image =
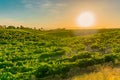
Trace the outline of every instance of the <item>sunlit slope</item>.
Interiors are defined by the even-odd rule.
[[[72,80],[120,80],[120,68],[112,68],[108,66],[103,68],[102,66],[101,68],[98,72],[94,72],[87,74],[82,75],[74,77]]]
[[[77,70],[77,68],[81,68],[95,65],[102,64],[109,62],[113,62],[114,64],[118,64],[120,60],[120,31],[119,29],[115,29],[91,30],[57,30],[41,31],[37,30],[21,29],[0,29],[0,75],[0,79],[5,80],[12,80],[10,79],[16,80],[25,79],[25,80],[46,78],[47,77],[52,76],[52,80],[55,76],[56,77],[60,79],[72,77],[77,73],[73,73],[75,74],[71,76],[69,76],[70,71],[72,74],[72,70]]]

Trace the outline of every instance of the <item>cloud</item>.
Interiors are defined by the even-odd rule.
[[[29,9],[30,10],[37,11],[41,12],[39,11],[47,11],[51,13],[59,13],[61,9],[64,9],[67,5],[67,4],[63,2],[65,1],[55,0],[50,0],[52,1],[48,0],[22,0],[22,4],[23,3],[25,8]]]

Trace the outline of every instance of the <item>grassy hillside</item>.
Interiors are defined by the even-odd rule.
[[[96,72],[86,73],[88,74],[84,73],[83,75],[78,75],[72,78],[72,80],[120,80],[120,68],[118,67],[113,68],[110,66],[103,66],[105,67],[102,66],[98,69],[100,70]]]
[[[118,29],[112,29],[92,30],[55,30],[43,31],[24,29],[0,29],[0,79],[3,80],[51,80],[49,79],[54,80],[54,79],[61,80],[68,79],[71,77],[73,77],[82,70],[82,69],[90,66],[101,65],[111,62],[114,65],[119,64],[120,58],[120,30]],[[89,71],[94,71],[94,68],[91,70]],[[98,74],[100,73],[96,73],[96,75]],[[75,78],[75,80],[79,80],[77,79]],[[76,71],[79,70],[78,72]]]

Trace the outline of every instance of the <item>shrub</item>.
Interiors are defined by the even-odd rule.
[[[15,66],[13,68],[12,66],[9,70],[9,72],[13,73],[11,74],[16,74],[18,72],[19,68]]]
[[[70,64],[57,64],[55,67],[54,73],[59,74],[64,74],[68,72],[70,70],[71,66]]]
[[[15,79],[11,73],[9,72],[3,72],[5,73],[0,73],[0,80],[14,80]]]
[[[23,66],[23,62],[18,61],[16,64],[16,66]]]
[[[105,62],[110,62],[111,60],[114,64],[114,62],[117,57],[115,54],[106,54],[105,56],[104,54]]]
[[[3,57],[0,57],[0,62],[3,62],[4,61]]]
[[[97,56],[99,56],[99,53],[94,53],[96,52],[92,53],[94,52],[81,52],[76,55],[72,57],[73,62],[74,61],[78,59],[91,58]]]
[[[19,72],[23,73],[24,72],[28,72],[32,70],[32,68],[29,68],[22,66],[20,67],[19,68]]]
[[[84,67],[91,66],[95,64],[95,61],[92,59],[79,59],[81,60],[77,60],[76,63],[79,67]]]
[[[35,76],[38,78],[42,78],[52,74],[52,67],[50,65],[44,64],[46,65],[40,65],[40,66],[35,72]]]
[[[45,53],[40,55],[39,60],[40,62],[42,60],[43,62],[43,59],[47,59],[45,58],[49,59],[54,57],[56,57],[54,58],[59,57],[65,54],[65,50],[59,50],[61,51],[57,50],[59,51],[56,50],[55,52]]]
[[[12,67],[13,67],[13,64],[10,62],[1,62],[0,64],[0,68]]]

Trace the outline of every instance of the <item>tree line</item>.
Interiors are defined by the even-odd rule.
[[[0,25],[0,29],[29,29],[36,30],[40,30],[40,31],[44,30],[43,27],[37,29],[36,27],[32,28],[23,26],[22,25],[18,26],[9,25],[9,26],[4,25]]]

